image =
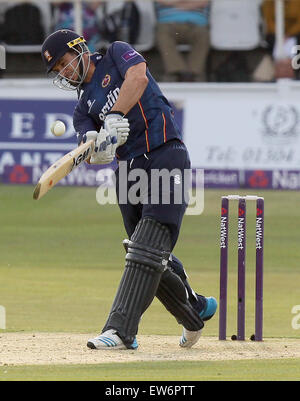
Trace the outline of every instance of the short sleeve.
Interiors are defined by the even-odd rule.
[[[118,69],[122,77],[124,78],[127,70],[132,66],[146,61],[143,56],[139,53],[131,46],[127,43],[119,41],[115,41],[109,48],[108,51],[110,55]]]

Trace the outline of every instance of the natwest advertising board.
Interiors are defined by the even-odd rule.
[[[299,144],[300,128],[300,82],[285,80],[276,83],[264,84],[179,84],[167,83],[161,84],[161,88],[172,104],[175,112],[176,119],[183,132],[183,136],[191,157],[192,167],[204,169],[205,186],[215,188],[236,188],[240,187],[286,189],[300,189],[300,148]],[[29,183],[36,183],[41,173],[52,163],[76,146],[76,139],[71,117],[77,101],[75,92],[61,91],[53,87],[50,80],[1,80],[0,85],[0,119],[1,125],[0,148],[0,175],[2,182],[24,183],[26,176]],[[85,165],[64,181],[60,185],[97,185],[97,173],[100,167]],[[65,122],[67,130],[63,137],[54,137],[50,131],[51,123],[57,119]],[[101,167],[114,169],[116,164]]]

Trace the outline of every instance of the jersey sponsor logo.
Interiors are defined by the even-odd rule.
[[[131,51],[128,51],[122,55],[122,58],[127,62],[133,58],[139,55],[139,53],[138,52],[134,50],[129,50]]]
[[[105,120],[105,117],[108,111],[113,107],[116,102],[119,95],[120,90],[118,87],[113,90],[112,91],[111,89],[107,95],[107,101],[101,110],[101,113],[99,113],[99,119],[103,121]]]
[[[104,88],[108,86],[111,80],[111,76],[108,74],[106,74],[102,81],[102,87]]]

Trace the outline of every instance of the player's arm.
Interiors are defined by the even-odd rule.
[[[125,70],[124,73],[124,81],[120,89],[120,93],[116,102],[112,108],[107,114],[104,123],[104,130],[102,127],[99,133],[93,131],[85,133],[85,139],[95,139],[95,150],[90,161],[93,163],[105,164],[109,162],[114,158],[117,147],[122,146],[127,140],[130,131],[128,119],[124,117],[137,103],[142,96],[148,84],[148,79],[146,75],[146,63],[144,60],[136,63]],[[124,51],[128,51],[128,47],[122,50]]]
[[[140,62],[128,68],[125,74],[118,98],[115,104],[106,116],[104,123],[104,130],[102,129],[96,136],[95,140],[96,144],[95,149],[95,155],[92,156],[91,163],[97,163],[101,164],[111,162],[114,157],[117,147],[122,146],[127,140],[130,131],[128,119],[124,117],[136,104],[143,94],[148,84],[148,79],[146,75],[146,62]],[[92,138],[96,135],[94,131],[85,135],[87,139]]]
[[[127,140],[130,131],[128,119],[125,116],[137,103],[142,96],[148,84],[148,79],[146,75],[146,62],[143,61],[133,65],[127,69],[124,77],[124,81],[120,89],[120,93],[116,102],[112,108],[106,116],[104,123],[104,131],[108,134],[111,141],[111,153],[113,157],[117,147],[122,146]],[[105,140],[103,145],[103,137],[101,140],[102,146],[100,143],[101,130],[97,137],[95,151],[98,149],[98,156],[93,159],[98,160],[99,157],[99,163],[103,155],[110,153],[110,145],[106,147]]]
[[[96,146],[96,141],[99,131],[99,126],[98,128],[92,118],[88,115],[87,110],[85,104],[87,103],[81,103],[79,102],[76,107],[73,116],[73,125],[76,132],[78,145],[79,147],[84,144],[92,140],[94,143],[93,152],[85,160],[89,165],[93,161],[91,159],[94,153]],[[108,163],[112,161],[112,159],[102,161]]]
[[[74,111],[73,118],[73,125],[76,132],[78,145],[81,145],[83,142],[83,137],[86,132],[91,131],[99,131],[99,127],[97,127],[94,121],[88,114],[87,106],[86,103],[81,103],[79,102],[76,106]]]
[[[120,89],[120,92],[117,100],[110,112],[112,113],[115,111],[121,112],[125,115],[136,105],[143,94],[148,84],[148,79],[146,75],[146,69],[147,67],[145,62],[141,62],[141,63],[131,66],[126,72],[124,81]]]

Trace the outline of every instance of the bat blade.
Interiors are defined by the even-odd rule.
[[[69,174],[73,170],[90,157],[94,149],[94,141],[92,140],[81,145],[65,155],[48,168],[43,174],[40,178],[34,190],[33,195],[33,199],[38,200],[48,192],[52,188],[63,178]]]

